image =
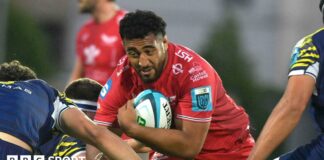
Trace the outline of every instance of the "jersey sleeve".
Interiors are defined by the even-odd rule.
[[[176,114],[176,118],[190,121],[199,122],[210,122],[212,117],[213,109],[213,103],[216,92],[215,91],[215,85],[214,73],[207,67],[197,65],[190,68],[192,72],[187,77],[182,84],[184,84],[181,89],[182,95],[179,99],[177,108],[175,112]]]
[[[85,152],[86,146],[86,144],[79,139],[72,137],[71,137],[67,135],[63,135],[60,141],[57,145],[53,154],[53,156],[64,157],[72,157],[75,155],[80,153],[81,152]]]
[[[127,96],[129,91],[128,91],[126,86],[125,85],[129,80],[124,78],[126,75],[121,72],[124,72],[125,68],[121,66],[120,66],[118,67],[117,67],[112,75],[101,90],[100,95],[98,99],[98,109],[95,116],[94,121],[96,124],[106,126],[118,126],[117,119],[117,117],[118,109],[127,102]]]
[[[316,80],[319,72],[319,58],[320,56],[316,47],[313,43],[311,35],[302,39],[297,43],[293,49],[290,62],[290,67],[288,76],[303,75],[308,75],[312,77]]]
[[[54,102],[53,101],[54,110],[51,116],[53,117],[55,121],[55,125],[54,125],[56,129],[61,131],[64,132],[64,131],[61,126],[61,119],[62,113],[66,110],[70,108],[77,108],[73,102],[68,98],[65,97],[65,95],[59,92],[56,93],[58,93],[56,98]]]

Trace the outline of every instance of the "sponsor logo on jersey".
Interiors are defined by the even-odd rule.
[[[188,72],[190,73],[188,74],[193,74],[202,70],[204,69],[199,65],[200,64],[194,63],[194,66],[190,68]]]
[[[32,94],[32,91],[31,90],[27,88],[23,88],[20,86],[15,86],[11,84],[15,84],[14,83],[13,81],[9,81],[7,82],[1,82],[0,84],[2,85],[0,85],[3,89],[4,88],[15,90],[19,90],[24,92],[28,94]]]
[[[94,59],[100,54],[100,50],[94,45],[91,45],[85,48],[84,49],[84,53],[86,60],[85,58],[85,63],[88,64],[92,64],[94,63]]]
[[[106,45],[110,45],[116,42],[118,39],[116,36],[109,36],[105,34],[103,34],[101,35],[101,39]]]
[[[102,89],[100,93],[100,97],[103,98],[105,97],[111,88],[112,86],[112,81],[113,80],[109,79]]]
[[[188,62],[189,62],[194,58],[190,55],[188,54],[190,53],[184,52],[184,51],[180,49],[181,50],[177,50],[179,51],[175,53],[177,56],[183,59]]]
[[[128,65],[124,67],[118,71],[116,72],[118,73],[116,73],[118,77],[125,71],[130,68]]]
[[[196,82],[203,79],[208,78],[208,73],[204,70],[202,71],[190,76],[190,80],[193,80],[191,81]]]
[[[195,88],[191,90],[192,106],[192,111],[197,112],[207,111],[211,111],[212,109],[212,104],[211,87],[209,86],[205,86],[203,87]]]
[[[174,64],[172,67],[172,70],[174,75],[179,75],[177,74],[183,73],[183,68],[181,64],[180,63],[176,63],[178,64]]]
[[[119,60],[119,61],[117,65],[118,66],[122,65],[126,60],[127,56],[123,57]]]

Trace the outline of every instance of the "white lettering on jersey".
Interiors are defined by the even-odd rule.
[[[190,79],[194,82],[198,81],[202,79],[208,78],[208,75],[206,71],[202,71],[198,73],[191,76]]]
[[[15,87],[10,84],[2,84],[1,87],[9,89],[18,90],[23,91],[28,94],[32,94],[32,91],[26,88],[21,88],[23,87],[17,86]]]
[[[86,59],[85,63],[88,64],[92,64],[94,63],[94,59],[99,55],[100,51],[95,45],[91,45],[87,47],[84,50],[84,54],[86,58]]]
[[[204,69],[199,65],[195,64],[194,66],[190,68],[188,72],[190,73],[188,74],[193,74],[202,70]]]
[[[109,36],[105,34],[102,34],[101,37],[102,40],[105,44],[110,45],[116,42],[118,39],[116,36]]]
[[[183,69],[181,64],[180,63],[176,63],[178,64],[174,64],[172,67],[172,70],[174,74],[175,75],[179,75],[177,74],[183,73]]]
[[[119,66],[123,64],[125,61],[127,57],[126,56],[122,58],[119,60],[119,61],[117,65]]]
[[[124,67],[118,71],[117,72],[117,76],[119,76],[125,71],[130,68],[129,67],[128,65]]]
[[[194,58],[186,52],[185,52],[181,50],[180,49],[177,53],[176,51],[176,55],[181,58],[188,62],[189,62]]]

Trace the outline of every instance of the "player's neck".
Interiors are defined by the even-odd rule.
[[[102,23],[112,19],[115,15],[117,11],[119,8],[119,6],[117,4],[113,3],[107,3],[105,4],[101,4],[97,5],[97,7],[95,11],[93,12],[93,16],[94,20],[98,23]]]

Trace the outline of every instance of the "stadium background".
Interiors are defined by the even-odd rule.
[[[307,34],[311,33],[322,25],[320,13],[318,9],[318,0],[287,0],[283,1],[277,0],[270,1],[264,0],[165,0],[161,1],[143,0],[117,0],[118,4],[126,10],[133,11],[138,8],[152,10],[163,17],[167,23],[167,34],[171,41],[183,44],[195,50],[208,59],[220,74],[228,91],[250,114],[254,136],[258,135],[266,117],[281,95],[287,80],[287,69],[291,49],[298,40]],[[75,35],[81,25],[89,17],[78,13],[77,0],[64,0],[0,0],[0,62],[17,59],[30,66],[39,73],[41,79],[45,79],[59,89],[63,89],[68,79],[74,60]],[[303,117],[302,121],[295,130],[291,137],[273,154],[278,154],[290,150],[296,145],[305,143],[316,134],[313,130],[311,119],[306,113]]]

